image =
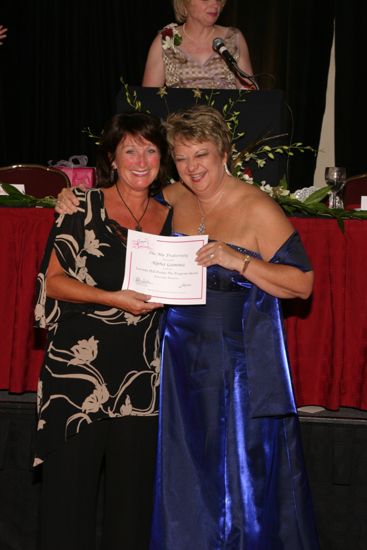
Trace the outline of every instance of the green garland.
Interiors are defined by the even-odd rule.
[[[287,215],[296,215],[313,216],[336,219],[342,230],[344,220],[353,219],[367,219],[367,211],[349,211],[342,209],[330,209],[324,202],[330,192],[330,186],[325,186],[315,191],[303,201],[298,200],[288,192],[286,179],[281,180],[275,188],[255,182],[246,175],[246,166],[251,161],[256,162],[257,166],[261,168],[269,161],[273,161],[279,154],[293,156],[295,152],[302,153],[308,151],[317,154],[314,149],[299,142],[288,145],[278,145],[273,147],[266,144],[267,140],[283,136],[266,136],[254,143],[249,144],[241,151],[236,151],[236,144],[245,132],[239,129],[239,115],[238,104],[246,101],[246,94],[239,89],[237,97],[229,99],[222,109],[222,113],[231,132],[234,149],[232,160],[233,175],[246,182],[257,186],[267,193],[280,205]],[[54,208],[57,199],[51,196],[39,198],[23,194],[11,185],[3,182],[2,187],[9,195],[0,195],[0,206],[49,207]],[[131,108],[137,111],[146,111],[135,90],[131,90],[128,84],[121,79],[126,99]],[[215,107],[215,98],[220,93],[214,90],[205,94],[199,89],[192,89],[194,103],[204,100],[206,104]],[[169,107],[166,99],[167,91],[165,86],[158,90],[157,94],[165,104],[168,115]],[[88,126],[81,131],[86,134],[98,144],[101,136],[94,133]]]
[[[0,183],[1,186],[8,195],[0,195],[0,206],[15,207],[45,207],[54,208],[56,202],[56,198],[52,196],[47,196],[42,198],[38,198],[31,195],[24,194],[11,184],[5,183]]]
[[[303,202],[289,196],[279,195],[275,200],[278,202],[287,215],[300,215],[312,217],[334,218],[343,232],[344,230],[344,220],[355,219],[364,220],[362,219],[367,219],[367,211],[345,210],[341,208],[330,209],[327,205],[322,202],[328,195],[330,190],[329,186],[326,186],[319,189],[307,197]]]
[[[298,215],[312,217],[335,218],[341,229],[344,230],[343,220],[354,219],[360,220],[367,219],[367,211],[345,210],[341,208],[330,209],[325,202],[330,192],[330,186],[325,186],[318,189],[311,194],[303,201],[298,200],[289,193],[287,189],[286,181],[282,180],[278,186],[271,188],[271,197],[280,205],[287,215]],[[255,184],[261,188],[263,187]]]

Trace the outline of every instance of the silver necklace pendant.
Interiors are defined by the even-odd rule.
[[[204,220],[203,222],[202,220],[198,227],[197,231],[200,235],[204,234],[206,229],[205,224]]]

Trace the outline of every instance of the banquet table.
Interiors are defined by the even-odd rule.
[[[343,406],[367,409],[367,291],[366,286],[367,260],[366,248],[367,236],[367,221],[351,220],[344,221],[344,233],[334,219],[303,217],[292,217],[291,221],[299,232],[314,268],[315,274],[314,292],[311,298],[305,301],[296,299],[283,301],[286,333],[294,387],[298,406],[309,405],[319,405],[334,410]],[[1,260],[0,281],[0,388],[15,393],[35,391],[44,352],[45,338],[41,330],[33,328],[33,312],[35,281],[54,216],[53,210],[45,208],[12,208],[2,207],[0,211],[0,256]]]

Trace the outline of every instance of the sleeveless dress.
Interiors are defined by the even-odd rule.
[[[315,550],[319,548],[307,478],[304,467],[298,421],[287,360],[279,300],[264,292],[235,272],[216,266],[208,268],[207,305],[172,307],[168,310],[163,327],[161,388],[156,495],[151,544],[150,550]],[[272,262],[296,266],[307,272],[311,268],[297,233],[294,233],[272,258]],[[257,257],[255,253],[233,246],[237,250]]]
[[[79,304],[46,298],[45,276],[51,252],[54,248],[61,266],[69,276],[90,285],[112,291],[121,289],[124,276],[127,230],[108,218],[104,206],[104,197],[101,190],[93,189],[85,193],[76,189],[82,211],[70,216],[59,216],[50,235],[38,280],[37,290],[38,298],[35,313],[37,324],[48,329],[48,344],[38,386],[38,418],[35,465],[44,461],[49,453],[57,451],[67,439],[77,434],[91,423],[102,419],[126,417],[128,423],[130,416],[147,417],[157,417],[160,362],[159,337],[159,312],[137,316],[113,307],[88,303]],[[160,234],[169,235],[171,231],[171,211]]]
[[[172,47],[164,47],[165,28],[161,31],[162,41],[162,53],[165,70],[165,84],[167,87],[184,88],[195,88],[211,89],[215,88],[226,89],[236,89],[236,80],[234,75],[230,70],[219,54],[213,51],[212,55],[204,63],[200,63],[178,46]],[[239,57],[238,37],[239,33],[237,28],[229,27],[225,39],[226,46],[236,61]]]

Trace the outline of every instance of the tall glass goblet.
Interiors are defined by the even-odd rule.
[[[329,208],[343,208],[343,204],[341,199],[338,195],[343,188],[345,184],[346,180],[346,169],[343,167],[327,167],[325,170],[325,178],[326,184],[330,186],[331,192],[329,199]]]

